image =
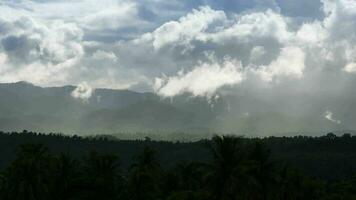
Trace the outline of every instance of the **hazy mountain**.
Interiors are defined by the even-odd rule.
[[[71,94],[76,88],[75,86],[53,87],[43,88],[24,82],[0,84],[0,129],[7,131],[31,130],[49,132],[58,132],[84,134],[111,134],[121,132],[202,132],[216,132],[235,133],[248,135],[304,134],[302,133],[314,134],[347,129],[336,121],[331,121],[320,114],[322,105],[309,107],[302,111],[277,101],[272,102],[252,98],[246,95],[234,96],[226,94],[209,99],[205,97],[194,97],[187,95],[182,95],[171,98],[162,98],[153,93],[140,93],[126,90],[96,89],[88,99],[82,99],[74,98]],[[292,104],[300,104],[300,108],[307,104],[307,99],[303,102],[295,102]]]
[[[163,99],[152,93],[141,93],[125,90],[97,89],[89,99],[85,100],[73,98],[71,94],[75,87],[71,86],[42,88],[25,82],[16,82],[18,83],[0,84],[0,128],[7,131],[29,129],[29,130],[46,131],[73,133],[113,133],[123,131],[153,131],[157,130],[168,131],[183,131],[207,128],[207,120],[211,120],[217,113],[205,99],[183,97],[171,99]]]

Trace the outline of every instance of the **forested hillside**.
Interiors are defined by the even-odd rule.
[[[208,200],[213,199],[278,199],[282,200],[307,199],[355,199],[356,192],[354,175],[356,171],[356,138],[347,133],[340,137],[330,133],[325,136],[316,138],[299,136],[291,138],[285,137],[277,137],[248,139],[234,136],[215,136],[210,140],[186,143],[176,142],[152,141],[148,138],[134,141],[124,140],[118,140],[110,136],[102,137],[83,138],[76,136],[65,136],[58,134],[42,134],[24,131],[20,133],[0,133],[0,140],[1,175],[0,188],[1,199],[57,199],[61,200],[70,199],[135,199],[150,200],[165,199],[169,200],[200,199]]]

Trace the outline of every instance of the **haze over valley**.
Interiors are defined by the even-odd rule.
[[[288,102],[282,102],[276,99],[260,98],[254,97],[248,94],[238,95],[222,91],[209,99],[205,97],[193,97],[188,94],[184,94],[169,98],[164,98],[154,93],[147,92],[143,93],[126,90],[100,89],[87,88],[83,85],[78,86],[48,87],[43,88],[26,82],[0,84],[1,105],[0,110],[0,125],[4,131],[15,131],[30,130],[44,132],[59,132],[67,134],[92,135],[97,134],[116,134],[122,132],[145,132],[149,133],[160,132],[161,134],[179,132],[201,134],[201,137],[210,136],[214,133],[233,133],[248,136],[293,135],[301,134],[321,135],[328,131],[349,132],[356,129],[352,120],[347,121],[347,117],[334,116],[331,111],[325,110],[326,105],[335,110],[341,110],[347,107],[352,107],[353,101],[348,104],[344,103],[341,107],[331,99],[316,97],[305,97],[301,99],[292,99]]]

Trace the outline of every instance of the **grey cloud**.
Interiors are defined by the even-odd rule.
[[[301,0],[297,1],[291,0],[276,0],[277,3],[281,10],[281,13],[288,16],[295,17],[301,17],[315,19],[315,18],[320,19],[324,16],[322,9],[320,9],[322,6],[322,2],[319,0]]]
[[[31,55],[34,51],[37,52],[40,50],[39,44],[39,40],[33,39],[31,39],[24,35],[19,35],[21,36],[9,36],[1,40],[1,43],[5,51],[10,58],[10,60],[17,64],[22,62],[27,63],[31,62],[34,58]]]

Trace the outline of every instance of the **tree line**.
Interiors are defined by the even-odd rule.
[[[106,200],[126,199],[131,200],[258,200],[303,200],[308,199],[339,200],[356,199],[356,177],[334,181],[324,180],[308,175],[285,163],[271,158],[271,150],[266,144],[260,140],[249,141],[243,138],[235,136],[214,136],[213,138],[199,143],[207,152],[209,159],[195,160],[177,160],[174,165],[164,166],[157,157],[159,152],[151,145],[145,145],[137,151],[133,157],[129,167],[122,167],[119,156],[114,153],[102,152],[92,150],[80,157],[74,156],[67,152],[59,152],[53,153],[45,144],[31,143],[23,144],[18,147],[14,158],[8,166],[2,170],[0,178],[0,199],[9,200],[95,200],[101,199]],[[172,160],[176,156],[172,154]]]

